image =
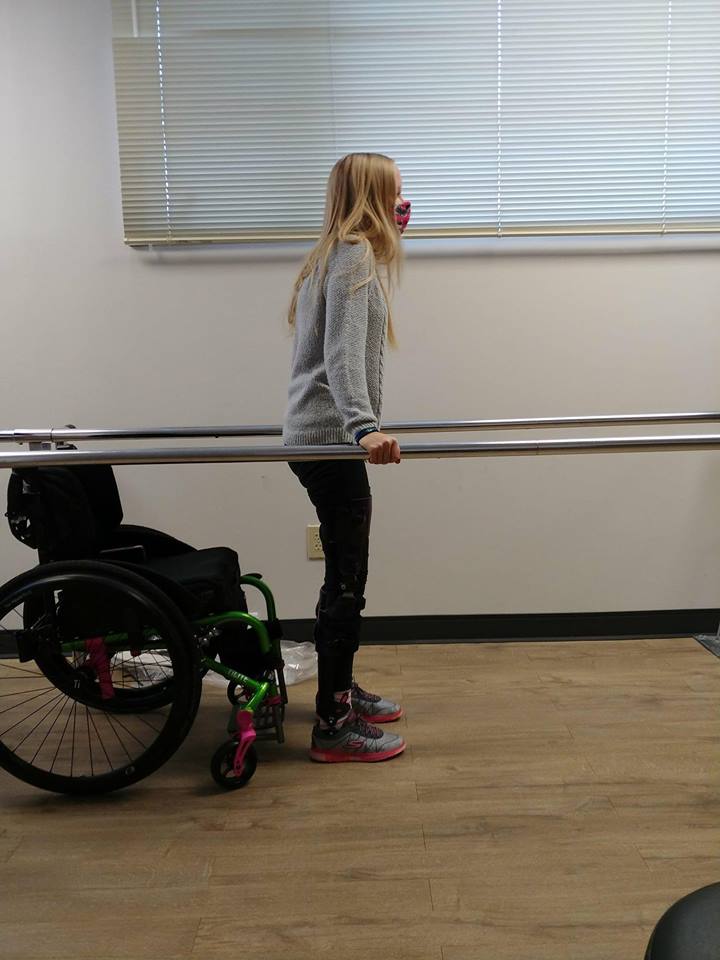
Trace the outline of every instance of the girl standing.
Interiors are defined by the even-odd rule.
[[[328,181],[325,216],[321,237],[307,259],[296,282],[288,321],[296,329],[283,438],[286,445],[357,444],[368,452],[371,464],[400,463],[400,449],[397,440],[380,431],[385,340],[395,343],[386,290],[377,268],[382,266],[389,281],[397,277],[400,255],[400,235],[409,221],[410,203],[402,198],[401,174],[392,159],[379,154],[361,153],[348,155],[335,164]],[[325,578],[316,610],[315,643],[318,655],[318,688],[310,757],[319,762],[376,761],[393,758],[405,751],[404,739],[375,725],[400,719],[401,707],[356,685],[353,676],[353,659],[358,646],[368,567],[368,548],[372,500],[364,461],[320,461],[289,464],[316,508],[325,556]]]

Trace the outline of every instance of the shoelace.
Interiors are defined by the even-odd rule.
[[[353,683],[352,687],[352,691],[359,699],[363,699],[375,703],[379,702],[382,698],[378,695],[369,693],[361,688],[357,683]]]
[[[383,736],[383,732],[377,727],[362,719],[358,714],[354,712],[348,719],[347,724],[350,725],[362,736],[369,739],[379,739]]]

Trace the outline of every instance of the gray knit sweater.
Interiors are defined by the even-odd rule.
[[[308,277],[299,292],[287,409],[284,422],[283,439],[286,445],[353,443],[357,432],[368,428],[378,428],[381,420],[384,346],[386,337],[387,308],[380,284],[376,278],[353,292],[353,288],[367,277],[371,269],[363,244],[340,243],[336,246],[328,260],[328,272],[322,285]]]

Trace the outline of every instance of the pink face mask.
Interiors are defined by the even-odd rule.
[[[404,200],[396,206],[394,211],[395,221],[401,234],[404,233],[409,221],[411,213],[411,202],[408,200]]]

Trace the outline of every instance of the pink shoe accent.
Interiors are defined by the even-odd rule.
[[[102,700],[114,699],[115,695],[110,668],[110,659],[104,639],[99,637],[86,640],[85,647],[88,655],[86,663],[95,673],[98,680]]]
[[[238,744],[235,754],[233,766],[235,776],[241,776],[243,772],[244,768],[245,757],[249,748],[256,738],[256,733],[253,724],[253,714],[247,710],[238,710],[236,714],[237,731],[236,737]]]
[[[365,753],[359,754],[347,752],[317,750],[311,747],[310,754],[311,760],[318,762],[330,763],[349,762],[378,762],[390,759],[403,753],[406,747],[405,742],[401,746],[379,753]]]

